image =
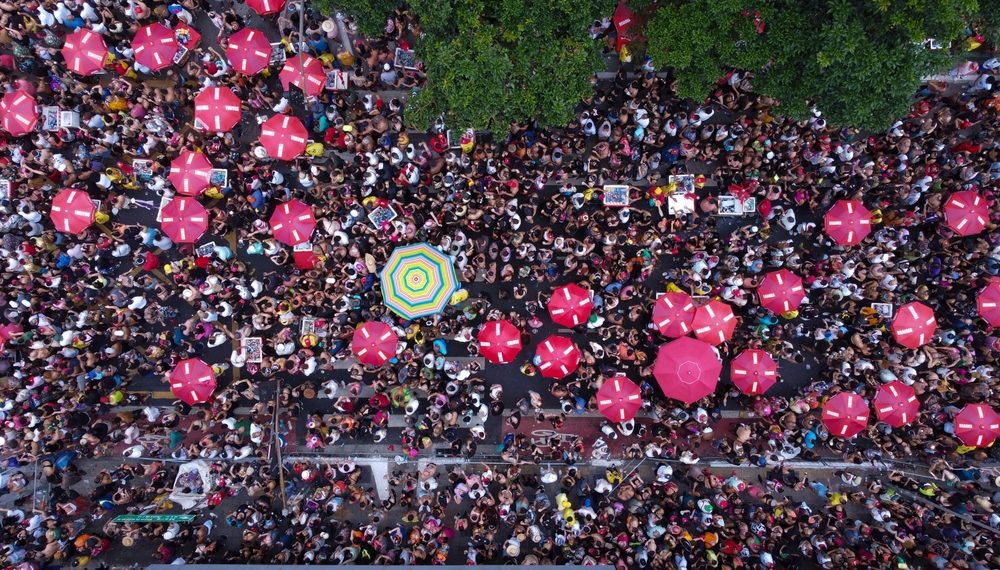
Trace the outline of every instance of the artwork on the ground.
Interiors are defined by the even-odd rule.
[[[348,73],[340,70],[333,70],[328,72],[326,76],[325,88],[329,90],[344,90],[348,88]]]
[[[603,205],[611,207],[626,207],[630,205],[629,192],[629,186],[625,185],[604,185],[602,199]]]
[[[404,69],[417,69],[417,58],[414,50],[405,50],[401,48],[396,48],[395,53],[395,65]]]
[[[718,208],[717,213],[721,216],[738,216],[743,214],[743,204],[736,196],[730,195],[723,195],[718,197]]]
[[[228,169],[212,169],[210,177],[210,185],[220,188],[228,186]]]
[[[875,310],[879,315],[885,319],[891,319],[893,315],[894,309],[892,303],[872,303],[871,308]]]
[[[263,346],[262,337],[247,337],[240,340],[241,350],[247,363],[261,363],[263,359]]]
[[[377,230],[382,228],[387,223],[391,223],[397,216],[397,212],[391,207],[380,207],[375,209],[367,215],[372,226]]]

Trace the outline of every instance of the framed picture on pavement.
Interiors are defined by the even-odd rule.
[[[630,205],[629,192],[629,186],[625,185],[604,185],[602,199],[603,205],[609,207],[626,207]]]

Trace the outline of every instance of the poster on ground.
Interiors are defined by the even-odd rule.
[[[241,349],[247,363],[262,363],[263,355],[263,346],[262,337],[248,337],[241,339]]]

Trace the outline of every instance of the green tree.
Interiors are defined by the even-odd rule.
[[[750,0],[695,0],[661,5],[646,26],[649,53],[657,64],[675,69],[680,95],[701,101],[709,95],[718,80],[728,68],[753,71],[755,91],[779,99],[782,113],[797,118],[805,117],[813,105],[833,124],[882,129],[907,112],[921,77],[950,65],[946,54],[929,51],[919,43],[931,36],[943,43],[960,37],[967,19],[977,11],[976,0]]]
[[[521,0],[412,0],[407,3],[419,20],[423,34],[415,46],[418,58],[423,62],[427,75],[426,85],[410,101],[406,109],[407,122],[418,127],[426,127],[438,116],[443,116],[451,128],[506,129],[509,122],[534,120],[543,125],[564,125],[572,119],[575,105],[592,91],[591,76],[604,67],[599,43],[589,37],[589,26],[594,20],[609,16],[614,10],[615,0],[551,0],[544,2]],[[359,11],[375,5],[396,4],[377,0],[318,0],[322,3],[332,2],[360,18]],[[378,12],[379,27],[394,5]]]
[[[402,3],[397,0],[310,0],[310,4],[321,13],[329,14],[338,9],[342,9],[351,15],[358,26],[359,31],[364,35],[370,37],[376,37],[383,34],[388,16]]]

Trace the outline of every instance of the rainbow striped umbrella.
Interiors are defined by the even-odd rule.
[[[391,310],[404,318],[411,319],[440,313],[449,303],[453,293],[460,287],[451,258],[426,242],[396,248],[381,271],[380,276],[384,304]]]

